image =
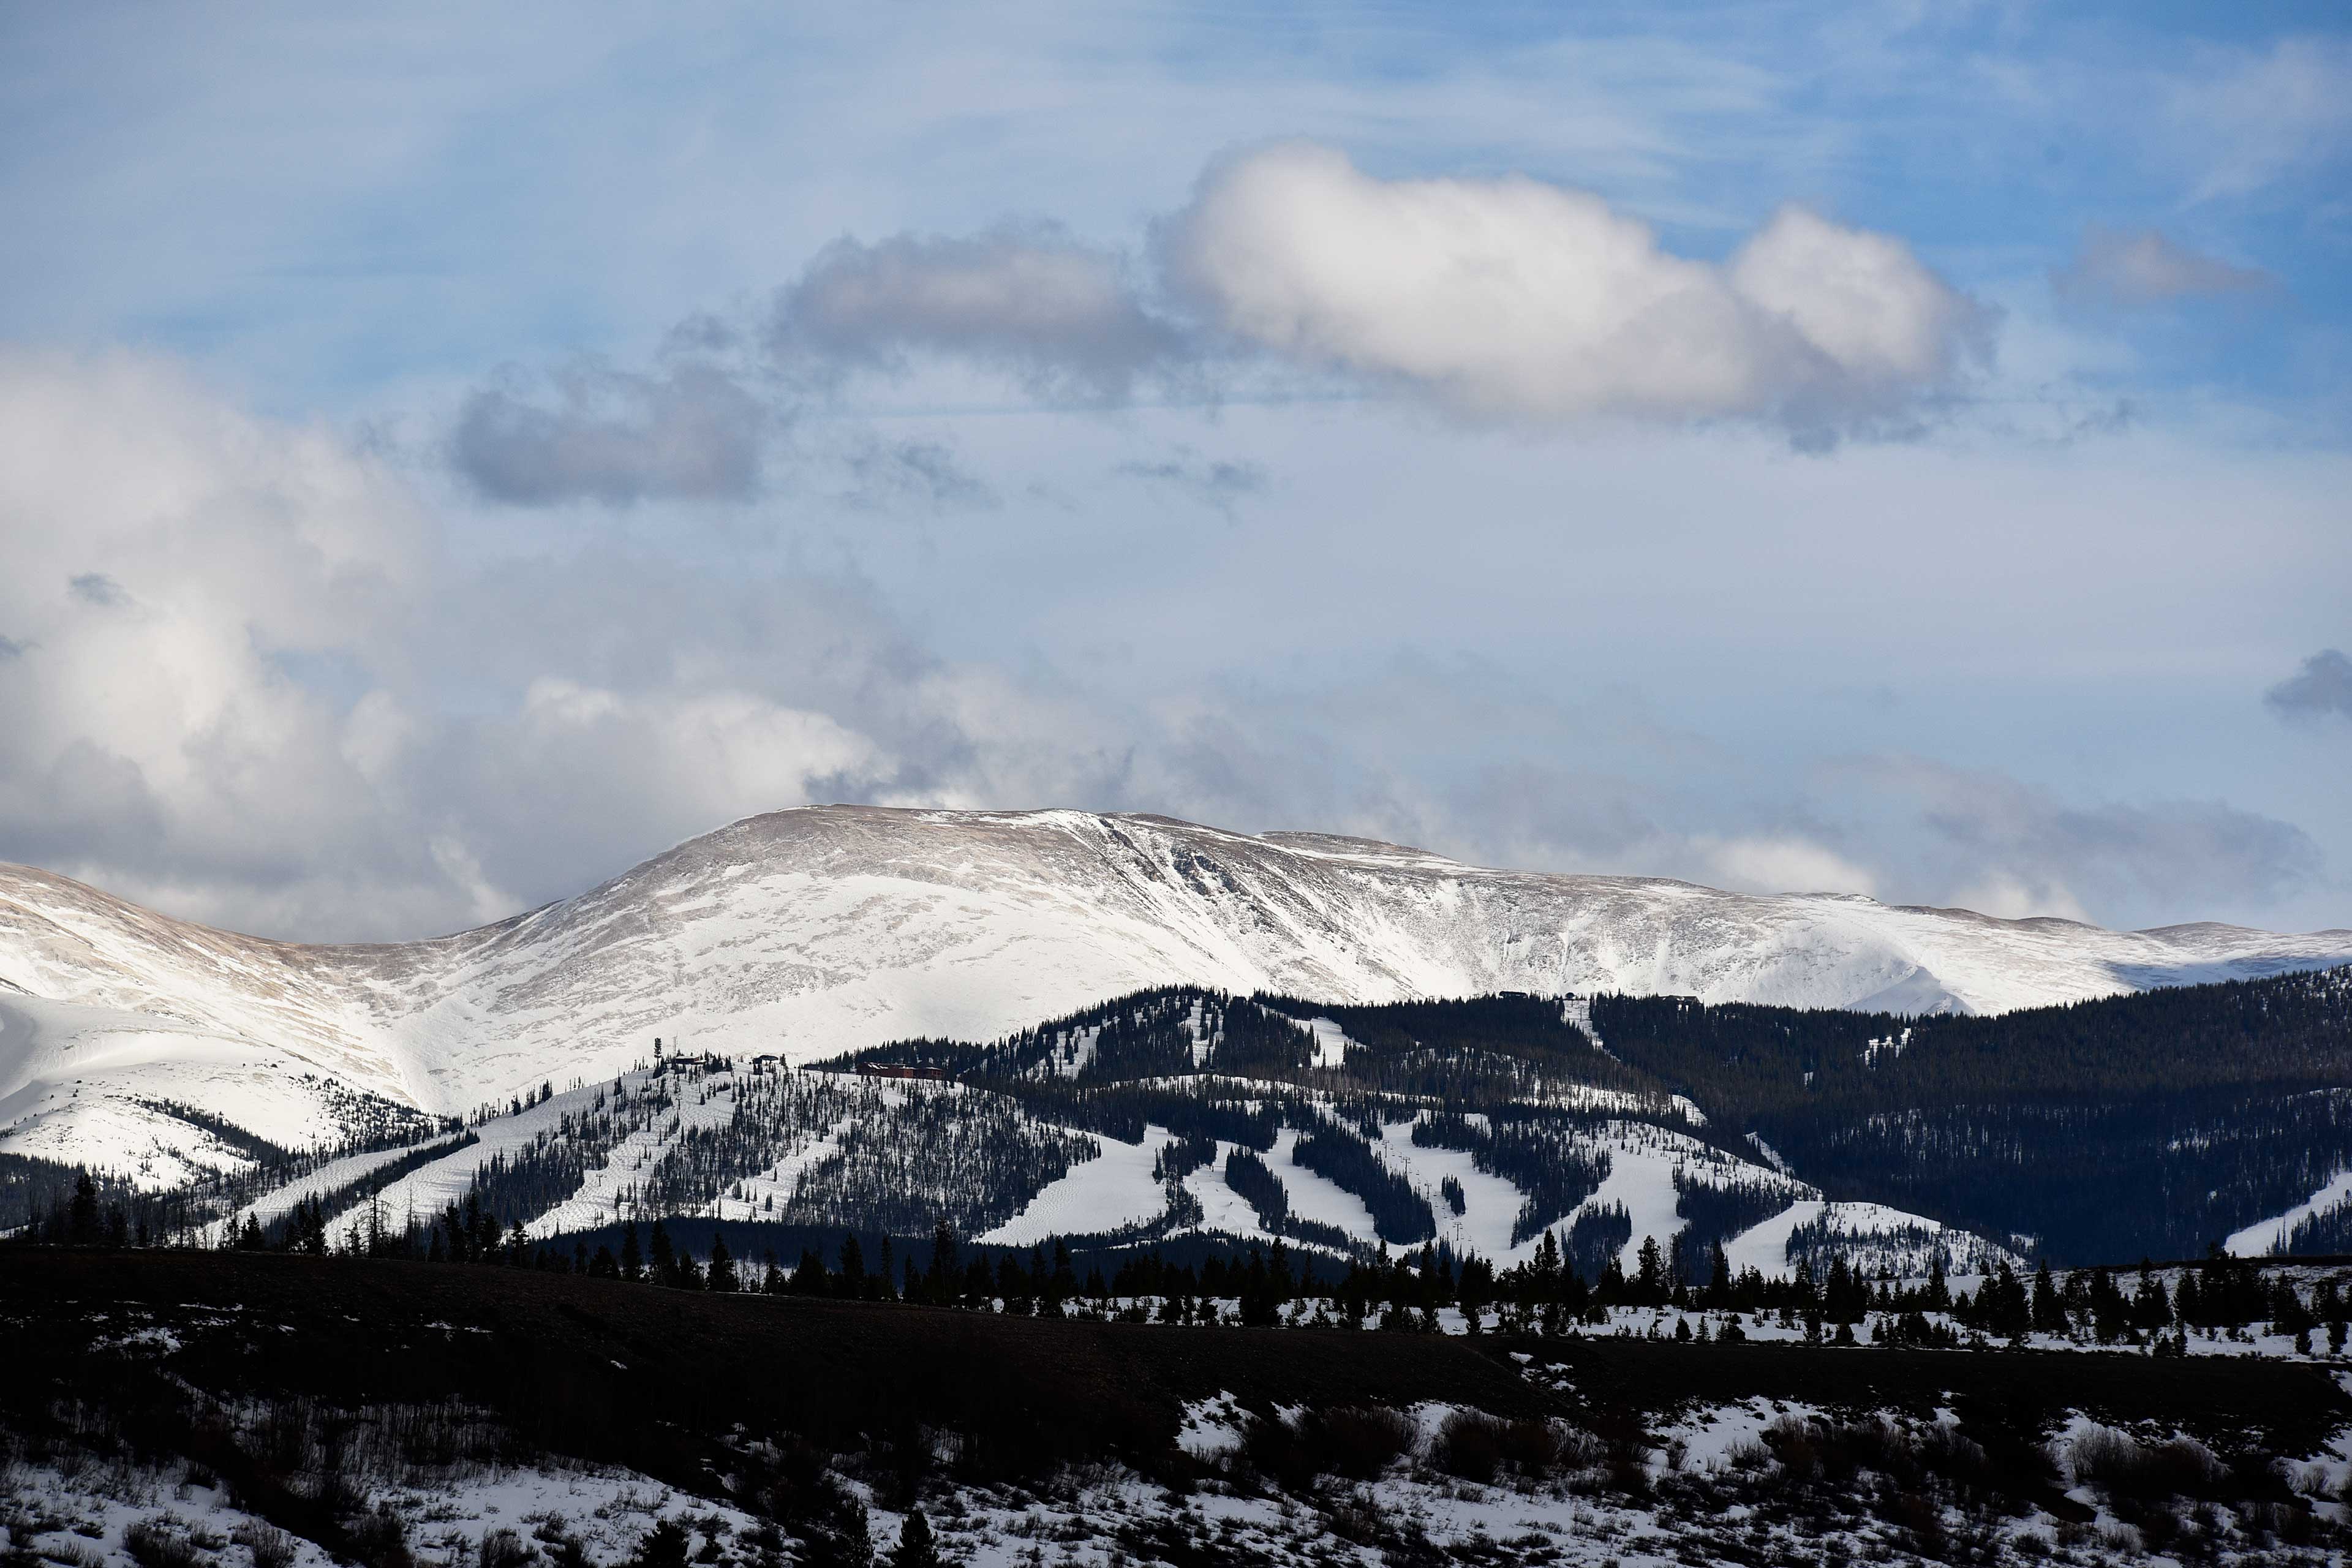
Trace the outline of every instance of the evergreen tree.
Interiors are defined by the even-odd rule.
[[[639,1247],[635,1224],[632,1219],[625,1226],[618,1263],[618,1277],[631,1282],[641,1281],[644,1276],[644,1265]]]
[[[740,1282],[735,1264],[721,1236],[714,1232],[709,1268],[708,1289],[713,1292],[734,1293],[740,1289]]]
[[[1643,1305],[1659,1305],[1665,1300],[1666,1292],[1663,1257],[1654,1235],[1646,1235],[1637,1254],[1638,1265],[1633,1286],[1637,1300]]]
[[[866,1283],[863,1250],[856,1232],[845,1233],[839,1251],[840,1293],[846,1300],[861,1300],[866,1293]]]
[[[924,1298],[935,1305],[945,1305],[951,1301],[958,1290],[958,1247],[953,1231],[944,1220],[936,1226],[933,1237],[930,1267],[925,1280]]]
[[[78,1173],[68,1215],[67,1238],[74,1246],[94,1246],[100,1240],[100,1220],[96,1183],[86,1170]]]
[[[654,1283],[674,1287],[677,1282],[676,1256],[665,1225],[658,1218],[653,1225],[650,1241],[651,1276]]]
[[[828,1293],[829,1280],[821,1257],[814,1247],[803,1247],[799,1260],[785,1287],[793,1294],[807,1296],[822,1296]]]
[[[919,1510],[910,1510],[901,1529],[899,1541],[889,1560],[893,1568],[939,1568],[943,1561],[937,1547],[930,1526]]]
[[[2053,1286],[2046,1258],[2038,1263],[2032,1289],[2031,1327],[2038,1332],[2064,1333],[2067,1329],[2067,1320]]]
[[[686,1531],[673,1520],[663,1519],[657,1521],[642,1540],[635,1562],[637,1568],[687,1568],[688,1538]]]

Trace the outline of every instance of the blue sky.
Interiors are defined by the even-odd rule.
[[[0,857],[47,864],[189,914],[285,934],[410,935],[525,908],[732,816],[811,799],[1162,810],[1242,828],[1316,827],[1408,839],[1476,859],[2148,924],[2209,917],[2299,928],[2352,923],[2352,738],[2351,487],[2352,33],[2335,6],[953,8],[898,5],[845,11],[414,7],[362,17],[297,8],[18,7],[0,22]]]

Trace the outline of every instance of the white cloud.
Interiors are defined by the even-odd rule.
[[[1695,847],[1712,874],[1710,879],[1728,888],[1764,892],[1830,892],[1875,895],[1879,879],[1868,869],[1822,846],[1796,837],[1770,836],[1715,840],[1700,839]]]
[[[1952,906],[2006,920],[2052,918],[2084,923],[2095,923],[2075,895],[2062,883],[2049,878],[1999,873],[1964,886],[1949,899]]]
[[[2266,51],[2206,55],[2173,80],[2168,96],[2173,126],[2188,156],[2200,171],[2193,195],[2206,200],[2249,196],[2289,177],[2342,163],[2352,147],[2352,44],[2339,38],[2302,37],[2278,39]]]
[[[398,610],[427,573],[432,531],[395,483],[321,431],[257,422],[226,409],[167,367],[127,356],[79,359],[8,352],[0,356],[0,627],[23,649],[0,667],[0,839],[10,853],[151,889],[271,888],[299,905],[316,846],[362,844],[364,868],[336,870],[399,901],[404,851],[374,837],[373,790],[343,755],[341,717],[287,672],[310,661],[385,657],[394,643]],[[235,910],[247,918],[275,892]]]
[[[1161,237],[1170,279],[1233,336],[1294,359],[1402,381],[1470,413],[1540,419],[1616,414],[1665,419],[1762,416],[1808,426],[1892,413],[1950,385],[1981,330],[1981,313],[1896,241],[1787,208],[1721,266],[1665,252],[1652,229],[1593,195],[1526,178],[1379,180],[1326,146],[1290,142],[1216,164]]]

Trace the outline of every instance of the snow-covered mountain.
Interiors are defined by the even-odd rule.
[[[2352,961],[2352,931],[2287,937],[2208,923],[2124,933],[2057,920],[2006,921],[1836,895],[1744,895],[1657,879],[1483,869],[1386,843],[1303,834],[1242,835],[1162,818],[1072,812],[976,813],[831,806],[762,815],[690,841],[584,894],[471,932],[402,944],[310,946],[245,937],[169,919],[38,869],[0,866],[0,1149],[139,1160],[140,1107],[160,1098],[205,1107],[276,1140],[288,1127],[335,1131],[320,1087],[434,1112],[459,1112],[532,1086],[607,1079],[648,1055],[656,1037],[694,1050],[800,1060],[909,1035],[983,1038],[1146,985],[1188,984],[1349,1002],[1507,991],[1662,993],[1824,1007],[1991,1011]]]

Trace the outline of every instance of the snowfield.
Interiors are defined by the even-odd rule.
[[[2232,1255],[2250,1258],[2267,1256],[2284,1247],[2289,1234],[2301,1223],[2352,1204],[2352,1170],[2338,1173],[2307,1199],[2286,1211],[2233,1233],[2223,1242],[2224,1249]]]
[[[0,1089],[11,1137],[49,1152],[163,1172],[221,1158],[126,1106],[166,1079],[274,1142],[320,1126],[302,1076],[438,1114],[464,1114],[545,1082],[610,1081],[665,1038],[671,1047],[804,1060],[898,1037],[983,1039],[1144,986],[1191,983],[1244,994],[1263,989],[1343,1004],[1490,993],[1664,993],[1819,1007],[1999,1010],[2352,961],[2352,931],[2285,937],[2210,924],[2119,933],[2053,919],[2017,921],[1823,894],[1748,895],[1656,879],[1537,874],[1475,868],[1393,845],[1302,834],[1243,835],[1150,816],[809,807],[751,818],[688,842],[588,892],[486,928],[428,941],[377,946],[306,946],[237,935],[173,920],[46,871],[0,867]],[[1344,1049],[1344,1037],[1316,1024],[1323,1051]]]

